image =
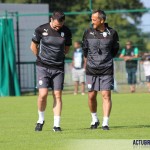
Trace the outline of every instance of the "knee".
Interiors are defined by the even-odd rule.
[[[102,94],[102,97],[103,101],[111,101],[111,97],[110,94]]]
[[[88,95],[88,99],[91,101],[96,101],[96,96],[98,96],[94,93],[89,93]]]
[[[61,96],[55,96],[54,100],[58,101],[59,102],[63,101],[62,100]]]
[[[42,101],[47,99],[47,95],[49,94],[46,93],[39,93],[39,99]]]
[[[63,101],[62,100],[61,92],[55,92],[53,95],[54,100],[58,101],[59,102]]]

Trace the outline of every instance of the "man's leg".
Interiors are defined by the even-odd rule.
[[[99,123],[99,121],[97,115],[97,98],[96,100],[97,95],[97,91],[91,91],[89,92],[88,93],[88,103],[92,118],[91,127],[91,129],[96,129],[98,127]]]
[[[85,95],[85,82],[81,82],[81,91],[82,95]]]
[[[76,95],[78,93],[79,81],[75,81],[74,84],[74,95]]]
[[[53,100],[54,98],[53,106],[54,120],[54,126],[53,130],[56,131],[61,131],[60,124],[60,119],[62,108],[62,91],[60,90],[56,90],[54,91],[53,92]]]
[[[103,110],[103,119],[102,128],[105,130],[109,130],[108,125],[109,118],[112,106],[111,95],[111,91],[109,90],[105,91],[102,91],[102,96]]]
[[[132,80],[133,82],[132,72],[131,68],[129,69],[130,68],[126,69],[127,70],[128,80],[128,84],[130,87],[130,92],[133,92],[134,88],[132,84],[133,84]]]
[[[47,102],[48,89],[46,88],[40,88],[39,90],[38,103],[38,110],[42,112],[45,111]]]
[[[44,124],[44,114],[46,107],[47,101],[48,89],[46,88],[40,88],[39,90],[39,94],[37,103],[38,107],[38,112],[39,118],[37,122],[37,124],[35,130],[36,131],[42,131],[42,128]]]
[[[81,94],[84,95],[85,95],[85,70],[83,69],[80,70],[79,78],[81,85]]]
[[[136,70],[138,69],[134,68],[131,70],[132,83],[131,87],[131,91],[133,94],[136,90]]]
[[[130,84],[130,89],[131,93],[134,93],[135,91],[135,85],[133,83],[131,86]]]
[[[150,82],[147,82],[148,92],[150,92]]]

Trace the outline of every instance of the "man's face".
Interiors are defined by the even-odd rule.
[[[80,48],[80,44],[77,42],[74,43],[74,48],[77,48],[75,49]]]
[[[98,13],[99,12],[92,14],[91,20],[92,22],[93,28],[96,29],[100,27],[104,22],[104,20],[99,18]]]
[[[59,20],[54,19],[54,21],[51,17],[51,26],[54,30],[58,31],[64,24],[64,21],[62,22],[57,21]]]
[[[132,46],[132,44],[130,43],[126,43],[126,49],[130,49]]]

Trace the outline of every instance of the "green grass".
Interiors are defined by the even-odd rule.
[[[45,114],[45,124],[42,132],[35,132],[34,130],[36,121],[38,117],[37,112],[37,96],[8,97],[1,97],[0,100],[0,149],[3,150],[41,150],[39,149],[48,150],[59,150],[68,149],[64,146],[66,146],[69,140],[76,140],[80,139],[84,140],[97,139],[150,139],[150,95],[145,93],[145,94],[137,93],[139,94],[113,94],[112,97],[113,101],[113,105],[110,120],[110,131],[104,131],[100,128],[96,130],[89,130],[91,120],[91,116],[89,110],[87,102],[87,95],[83,96],[77,95],[78,96],[70,95],[63,95],[63,108],[61,122],[61,126],[63,130],[61,133],[55,133],[52,131],[53,123],[52,100],[51,94],[48,99],[48,103],[47,108]],[[102,96],[98,95],[98,113],[100,121],[102,122],[102,108],[101,97]],[[68,148],[69,150],[72,148]]]

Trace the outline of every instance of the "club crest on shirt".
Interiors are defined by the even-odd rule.
[[[107,37],[107,32],[103,32],[103,37]]]
[[[61,37],[64,37],[64,32],[61,32]]]
[[[42,33],[42,35],[47,36],[48,34],[48,29],[44,29],[45,32]]]
[[[93,87],[91,86],[93,85],[89,84],[87,85],[89,90]]]
[[[41,80],[39,80],[39,85],[42,85],[43,83],[43,81]]]

